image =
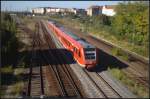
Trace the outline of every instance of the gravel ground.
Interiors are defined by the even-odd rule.
[[[89,78],[85,73],[83,70],[83,68],[77,64],[70,64],[70,68],[71,67],[73,71],[76,75],[80,81],[83,87],[83,89],[85,92],[88,98],[102,98],[103,96],[99,90],[97,90],[97,89],[93,84]],[[106,81],[112,85],[110,86],[113,86],[116,91],[124,98],[135,98],[137,97],[133,94],[123,85],[117,80],[110,75],[107,71],[102,71],[104,72],[101,72],[98,74],[105,78]],[[62,45],[54,35],[51,35],[54,33],[50,33],[52,32],[47,28],[47,29],[49,33],[52,37],[54,41],[58,48],[65,48]],[[46,23],[45,21],[44,23]]]

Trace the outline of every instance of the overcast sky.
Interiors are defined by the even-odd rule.
[[[55,7],[70,8],[85,8],[85,9],[92,5],[114,5],[118,3],[119,2],[121,1],[1,1],[1,10],[3,10],[3,11],[7,9],[7,10],[16,11],[23,11],[28,9],[29,11],[31,8],[40,7]]]

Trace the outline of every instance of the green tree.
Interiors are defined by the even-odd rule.
[[[117,37],[126,39],[128,41],[137,45],[141,45],[148,41],[147,35],[149,31],[148,29],[149,23],[148,24],[149,20],[148,22],[149,15],[148,12],[149,8],[148,7],[145,3],[146,2],[128,2],[126,3],[121,3],[117,6],[115,10],[116,10],[117,14],[114,16],[114,20],[112,22],[112,26],[116,35],[117,35]]]

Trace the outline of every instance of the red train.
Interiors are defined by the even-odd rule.
[[[97,53],[97,48],[90,44],[84,40],[78,37],[72,33],[70,32],[60,25],[53,21],[48,21],[48,28],[52,30],[52,32],[54,32],[57,36],[60,41],[66,49],[70,50],[73,54],[74,59],[76,60],[78,64],[79,64],[83,67],[87,69],[91,69],[97,65],[97,58],[98,60]]]

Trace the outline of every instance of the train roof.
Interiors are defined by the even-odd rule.
[[[80,39],[80,38],[76,36],[76,35],[71,32],[67,30],[63,27],[59,27],[60,29],[70,36],[74,39],[76,40]]]
[[[85,48],[96,48],[94,46],[85,41],[81,39],[78,39],[80,40],[76,40]]]
[[[80,44],[85,48],[96,48],[94,46],[90,44],[86,41],[80,38],[74,34],[70,31],[68,30],[64,27],[59,24],[58,24],[54,21],[49,20],[49,22],[53,23],[54,24],[65,33],[70,36]]]
[[[60,29],[70,36],[83,46],[85,48],[96,48],[94,46],[90,44],[86,41],[80,38],[68,30],[67,30],[63,27],[59,27]]]

